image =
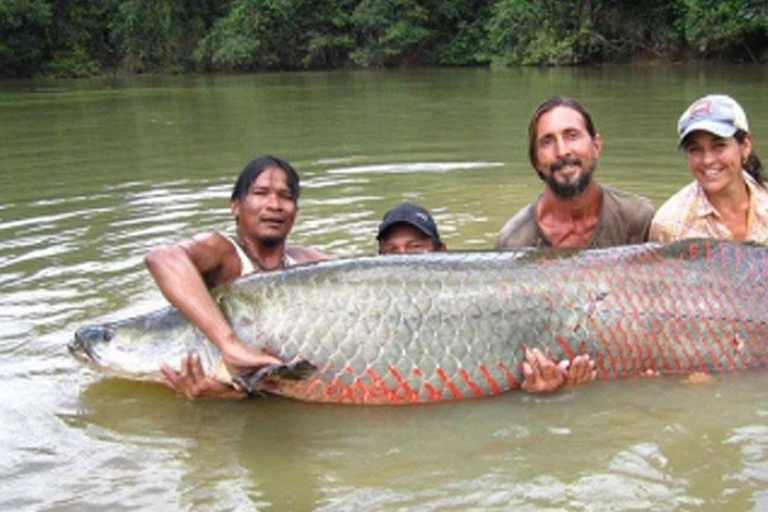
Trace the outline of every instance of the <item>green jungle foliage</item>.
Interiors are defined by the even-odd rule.
[[[77,0],[0,0],[0,77],[26,77],[38,75],[83,76],[112,72],[218,72],[356,67],[516,65],[570,65],[650,59],[674,60],[708,58],[747,62],[768,62],[768,0],[449,0]]]

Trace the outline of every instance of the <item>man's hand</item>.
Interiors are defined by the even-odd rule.
[[[273,365],[279,365],[284,362],[275,357],[255,350],[246,345],[232,334],[226,341],[220,345],[223,361],[228,369],[233,375],[241,371]]]
[[[577,384],[594,380],[596,379],[596,373],[594,361],[590,359],[588,354],[582,354],[575,357],[570,363],[566,378],[566,384]]]
[[[211,377],[205,377],[198,354],[189,354],[181,359],[181,372],[176,371],[164,364],[160,368],[163,375],[161,383],[174,390],[181,393],[188,399],[203,397],[211,397],[227,399],[243,399],[249,395],[237,385],[229,385]]]
[[[537,393],[551,392],[566,384],[575,384],[596,379],[596,373],[593,363],[587,354],[578,355],[572,362],[566,360],[558,362],[552,358],[545,356],[538,348],[530,349],[525,347],[525,360],[522,365],[524,379],[521,387],[528,392]]]

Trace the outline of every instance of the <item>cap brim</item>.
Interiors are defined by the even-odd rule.
[[[380,240],[383,235],[393,226],[399,224],[404,224],[412,227],[416,229],[425,235],[430,238],[435,238],[435,234],[431,232],[426,228],[414,222],[409,220],[398,219],[394,219],[390,221],[381,225],[377,236],[377,240]]]
[[[694,131],[705,131],[723,138],[727,138],[731,137],[739,130],[732,124],[706,120],[708,121],[702,121],[696,122],[687,127],[680,135],[679,140],[679,146],[681,146],[686,137]]]

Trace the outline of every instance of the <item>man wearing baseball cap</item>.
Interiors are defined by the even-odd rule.
[[[423,207],[415,203],[404,202],[387,212],[380,224],[377,237],[380,254],[422,253],[447,250],[446,244],[441,241],[436,223],[429,212]]]
[[[721,94],[711,94],[698,99],[683,112],[677,124],[678,144],[685,154],[688,167],[694,181],[679,191],[660,207],[653,219],[649,236],[650,240],[665,242],[696,237],[768,243],[768,194],[765,171],[753,148],[753,141],[745,112],[732,97]]]

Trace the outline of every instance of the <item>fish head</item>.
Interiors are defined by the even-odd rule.
[[[69,352],[78,360],[108,375],[136,380],[155,380],[161,377],[160,368],[164,364],[175,369],[180,369],[180,360],[189,353],[194,352],[200,356],[202,366],[206,372],[213,366],[216,359],[220,359],[220,355],[214,345],[206,341],[204,336],[176,310],[172,308],[166,308],[143,315],[110,323],[88,325],[77,329],[68,345]]]
[[[101,345],[108,344],[114,335],[114,330],[106,325],[93,325],[81,327],[75,332],[73,340],[67,345],[70,352],[74,357],[82,362],[98,366],[101,349]]]

